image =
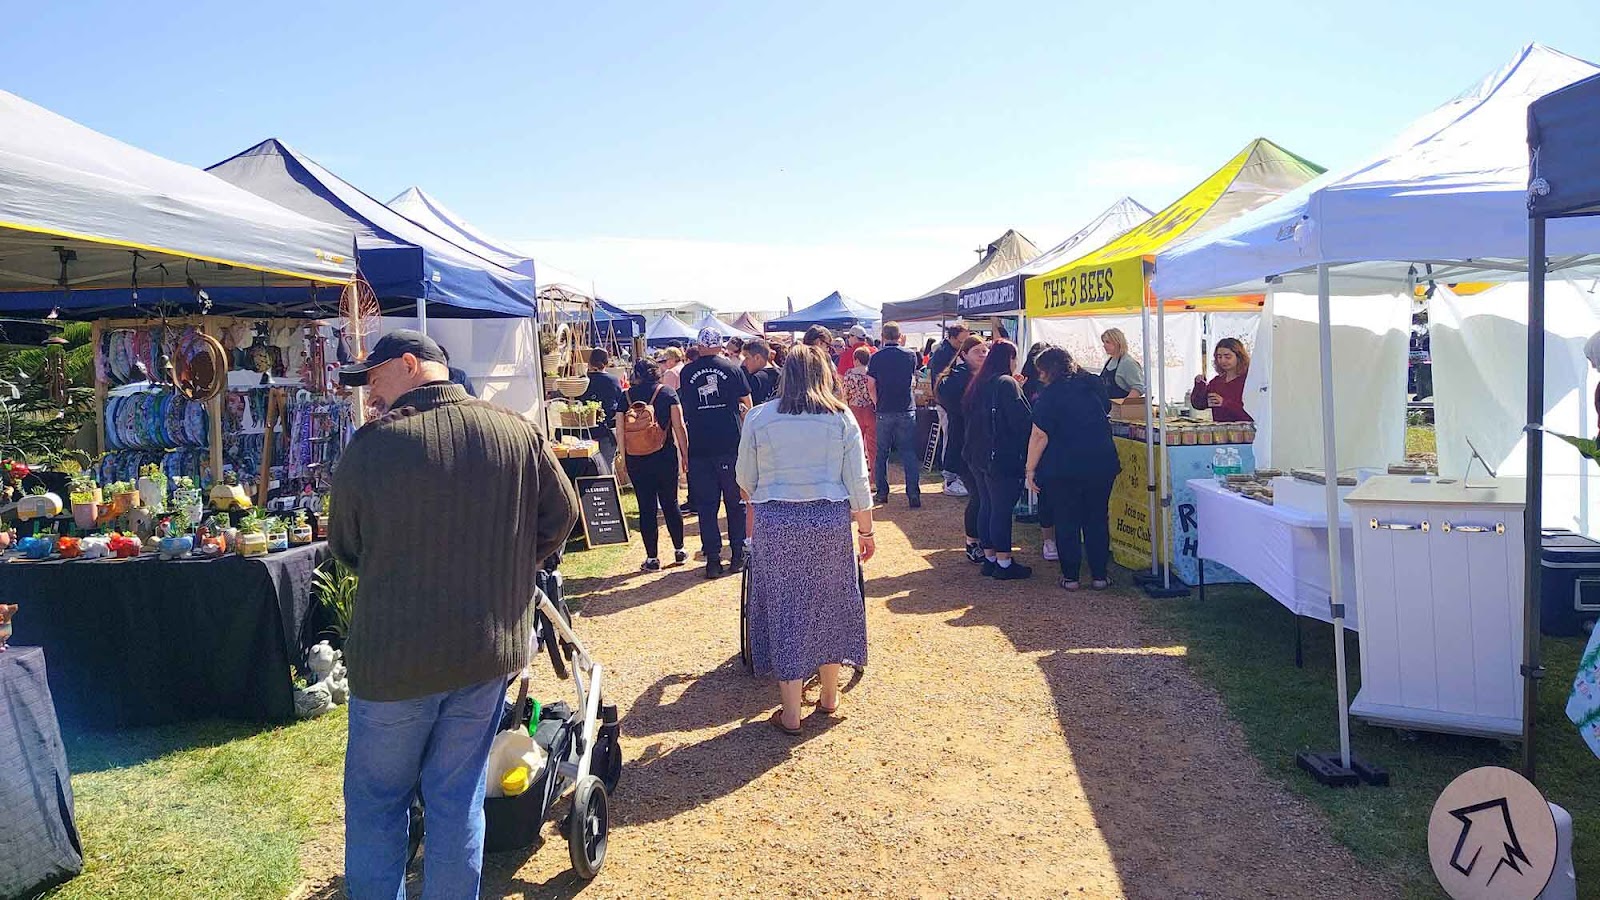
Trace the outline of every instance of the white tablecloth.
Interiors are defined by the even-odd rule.
[[[1331,623],[1326,516],[1264,504],[1225,490],[1209,479],[1195,479],[1188,483],[1194,494],[1199,536],[1197,553],[1200,559],[1217,561],[1240,573],[1295,614]],[[1350,519],[1341,520],[1342,592],[1346,609],[1345,625],[1353,630],[1357,629],[1354,554]]]

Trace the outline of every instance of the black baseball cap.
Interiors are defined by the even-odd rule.
[[[397,329],[386,334],[377,341],[363,361],[344,366],[339,369],[340,384],[349,387],[366,386],[369,371],[377,366],[410,353],[420,361],[448,364],[447,357],[442,349],[435,341],[418,331],[409,329]]]

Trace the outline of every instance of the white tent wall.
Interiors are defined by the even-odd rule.
[[[1146,371],[1147,395],[1156,395],[1158,380],[1143,359],[1143,333],[1140,315],[1048,318],[1031,318],[1027,320],[1029,342],[1050,342],[1065,348],[1076,363],[1086,371],[1098,374],[1107,360],[1099,336],[1111,327],[1121,328],[1128,341],[1129,353]],[[1186,312],[1167,315],[1165,329],[1167,375],[1166,384],[1175,401],[1180,401],[1200,370],[1201,348],[1201,314]],[[1150,320],[1152,353],[1157,352],[1154,346],[1157,324],[1153,313]]]
[[[1338,467],[1346,471],[1359,467],[1384,467],[1405,457],[1406,384],[1411,298],[1398,295],[1332,298],[1332,338]],[[1256,421],[1258,437],[1254,449],[1257,466],[1281,469],[1321,466],[1323,458],[1317,296],[1275,290],[1269,293],[1264,313],[1261,317],[1244,394],[1246,408]]]
[[[480,398],[540,420],[543,393],[538,348],[537,324],[530,318],[442,319],[429,317],[427,334],[449,351],[452,366],[464,370]],[[382,317],[380,334],[396,328],[417,328],[417,319],[405,317]]]
[[[1470,441],[1499,475],[1523,477],[1526,473],[1526,444],[1522,426],[1526,418],[1526,352],[1527,282],[1503,284],[1473,296],[1458,296],[1441,286],[1430,302],[1430,333],[1436,395],[1436,432],[1441,476],[1460,477],[1467,471]],[[1593,438],[1598,428],[1592,404],[1597,377],[1584,356],[1584,342],[1600,328],[1600,296],[1593,281],[1576,282],[1552,276],[1546,283],[1545,427],[1555,432]],[[1565,528],[1593,536],[1600,533],[1600,470],[1563,441],[1546,439],[1543,446],[1545,491],[1541,515],[1543,526]],[[1474,477],[1486,474],[1474,466]]]

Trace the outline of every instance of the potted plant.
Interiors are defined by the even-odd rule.
[[[115,557],[120,559],[135,558],[140,554],[142,546],[141,542],[137,537],[125,534],[113,533],[108,538],[108,546],[110,551]]]
[[[556,333],[550,330],[541,330],[538,337],[539,347],[542,363],[543,373],[548,376],[554,376],[558,374],[565,360],[563,355],[560,351],[560,341]]]
[[[281,518],[273,516],[265,519],[263,523],[263,530],[267,539],[269,552],[275,552],[288,549],[289,541],[287,527]]]
[[[268,551],[268,543],[262,518],[256,510],[252,510],[240,520],[238,525],[239,537],[236,545],[239,553],[243,556],[249,557],[265,555]]]
[[[316,570],[314,574],[314,590],[328,614],[329,624],[321,633],[332,635],[334,646],[341,646],[348,633],[358,586],[358,575],[343,562],[333,559]]]
[[[63,559],[75,559],[81,555],[80,538],[65,535],[58,538],[56,542],[56,548]]]
[[[137,485],[142,505],[146,506],[153,512],[165,512],[168,491],[168,478],[158,464],[147,464],[141,467]]]
[[[295,517],[289,535],[290,545],[301,546],[313,542],[313,533],[306,510],[300,509],[295,512]]]
[[[103,492],[109,497],[110,515],[115,516],[124,515],[141,505],[139,492],[133,482],[125,481],[112,482]]]
[[[186,510],[180,509],[164,522],[165,534],[159,540],[159,551],[161,560],[166,560],[187,558],[194,548],[194,538],[189,532],[190,524]]]
[[[54,550],[55,540],[55,534],[45,533],[24,538],[19,542],[18,547],[26,558],[33,560],[40,560],[47,559]]]
[[[230,472],[219,482],[211,487],[209,495],[212,506],[218,510],[227,510],[231,509],[250,510],[252,503],[247,492],[240,485],[238,477],[235,473]]]
[[[214,557],[223,555],[227,550],[228,544],[225,532],[225,520],[218,516],[213,516],[202,523],[196,530],[197,549],[203,556]]]
[[[80,529],[87,530],[95,526],[99,513],[99,506],[103,501],[103,491],[87,473],[81,473],[72,477],[69,483],[69,501],[74,522]]]

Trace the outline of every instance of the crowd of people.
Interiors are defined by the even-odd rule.
[[[661,524],[673,544],[670,566],[688,563],[680,482],[687,479],[688,511],[698,517],[706,579],[749,570],[748,625],[754,671],[777,681],[779,705],[769,722],[787,736],[803,734],[803,684],[814,674],[821,686],[815,714],[829,717],[838,710],[840,665],[864,666],[868,654],[861,566],[875,555],[874,508],[888,504],[890,459],[901,461],[909,509],[923,505],[916,438],[917,380],[923,378],[940,412],[947,495],[965,498],[966,558],[982,576],[1004,581],[1030,578],[1034,570],[1017,557],[1012,525],[1025,491],[1037,500],[1044,558],[1059,563],[1059,585],[1067,591],[1110,585],[1109,501],[1119,466],[1108,417],[1114,403],[1140,400],[1145,378],[1116,328],[1101,335],[1108,360],[1098,375],[1083,370],[1063,347],[1035,343],[1024,357],[1004,334],[986,339],[958,323],[919,352],[906,346],[900,325],[888,322],[876,343],[859,327],[837,337],[818,325],[792,347],[759,339],[729,340],[714,327],[701,330],[694,345],[633,362],[624,387],[605,349],[591,351],[587,393],[602,410],[597,436],[608,461],[613,455],[638,496],[645,572],[661,570]],[[334,479],[331,549],[361,575],[356,617],[345,647],[352,693],[346,775],[347,878],[354,894],[390,896],[404,877],[407,810],[420,784],[429,818],[428,891],[472,896],[482,869],[484,773],[508,676],[527,661],[533,574],[573,530],[578,501],[538,428],[518,415],[471,398],[453,379],[445,352],[422,334],[400,330],[382,338],[363,362],[345,367],[340,379],[365,388],[387,414],[357,432]],[[1190,403],[1223,421],[1249,419],[1241,401],[1250,358],[1240,342],[1225,338],[1215,348],[1216,377],[1196,380]],[[444,467],[505,488],[467,494],[434,475]],[[414,552],[422,535],[474,535],[428,555]],[[486,516],[506,526],[496,541],[483,541],[478,527]]]

